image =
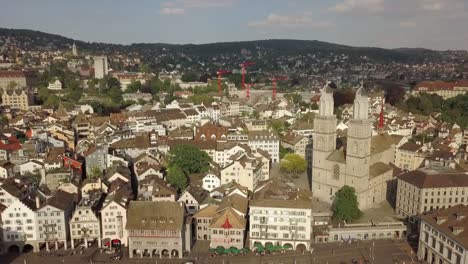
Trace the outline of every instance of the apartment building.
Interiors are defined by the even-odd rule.
[[[246,224],[246,217],[248,210],[248,198],[233,191],[226,196],[217,204],[209,204],[202,209],[193,216],[196,233],[194,237],[198,240],[210,240],[210,247],[213,248],[220,246],[227,248],[234,247],[240,249],[244,247]]]
[[[279,152],[280,138],[274,131],[264,131],[249,131],[248,136],[248,144],[250,148],[254,150],[261,149],[267,152],[271,157],[273,163],[279,163]]]
[[[460,204],[468,205],[468,174],[462,172],[438,171],[428,168],[424,168],[408,172],[398,177],[397,188],[396,213],[402,217],[410,217],[436,209],[445,209]]]
[[[94,75],[96,79],[101,79],[105,77],[107,75],[109,71],[108,60],[106,56],[97,56],[93,58],[94,62]]]
[[[284,148],[289,149],[293,151],[293,153],[297,154],[303,157],[304,159],[306,156],[306,148],[310,141],[307,137],[290,133],[286,135],[282,138],[281,143]]]
[[[63,245],[65,249],[67,249],[70,236],[69,222],[74,208],[74,195],[63,191],[58,191],[49,199],[36,211],[38,236],[38,241],[39,245],[45,244],[46,251],[50,251],[51,246],[55,249],[59,249],[59,243]]]
[[[263,179],[263,163],[260,158],[252,157],[249,156],[245,153],[240,153],[240,152],[230,158],[234,161],[229,165],[220,170],[221,178],[221,184],[225,184],[233,181],[236,182],[252,191],[257,187],[258,182]]]
[[[83,203],[76,207],[74,212],[70,221],[71,241],[71,245],[74,249],[76,240],[78,243],[83,242],[85,247],[88,248],[90,242],[97,240],[99,247],[101,246],[101,233],[100,222],[98,217],[92,209],[91,207]]]
[[[29,197],[21,200],[17,199],[12,202],[1,214],[4,247],[8,249],[8,252],[25,252],[31,250],[35,252],[39,250],[38,239],[37,218],[36,211],[40,205],[39,196],[35,199]]]
[[[399,168],[410,171],[415,170],[420,167],[423,163],[425,158],[424,152],[427,148],[419,144],[409,143],[409,142],[402,145],[396,149],[395,164]]]
[[[21,71],[0,71],[0,89],[3,89],[8,88],[11,83],[15,83],[17,86],[22,87],[26,87],[27,85],[27,79],[25,73]]]
[[[293,249],[305,251],[310,248],[312,229],[311,231],[312,211],[311,193],[291,188],[285,184],[270,180],[262,183],[255,191],[253,198],[250,203],[250,239],[250,248],[259,243],[265,246],[270,243],[274,245],[288,246]]]
[[[163,201],[159,202],[145,201],[131,201],[128,213],[128,221],[126,227],[129,238],[129,254],[130,258],[138,257],[182,257],[185,250],[191,248],[186,246],[186,241],[188,241],[186,237],[185,216],[185,209],[183,203]]]
[[[468,263],[468,206],[464,205],[458,205],[444,209],[439,209],[423,215],[419,216],[421,223],[418,250],[418,256],[427,263],[460,264],[464,264]]]
[[[101,216],[102,238],[104,245],[109,246],[109,248],[112,244],[123,245],[128,245],[128,233],[126,229],[127,217],[127,210],[129,201],[127,197],[122,197],[122,195],[117,194],[109,194],[106,199],[100,212]]]
[[[219,210],[218,215],[212,219],[209,229],[210,231],[210,248],[216,248],[220,246],[225,248],[229,248],[234,247],[241,250],[244,246],[244,244],[246,225],[247,220],[230,208],[222,208],[223,210]]]
[[[25,89],[21,89],[11,90],[3,89],[2,98],[2,106],[6,106],[10,107],[14,109],[17,109],[25,111],[29,110],[30,105],[32,104],[33,98],[32,94],[27,90]]]
[[[468,92],[468,81],[449,82],[437,81],[431,82],[424,82],[418,83],[412,91],[413,95],[418,95],[422,93],[436,94],[440,96],[445,100],[451,98],[464,94]]]

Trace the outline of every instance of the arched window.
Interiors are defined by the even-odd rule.
[[[337,165],[334,165],[333,170],[333,178],[337,180],[339,179],[340,175],[340,170],[339,165],[335,164]]]

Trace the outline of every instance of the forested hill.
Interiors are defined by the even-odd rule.
[[[144,43],[124,45],[80,41],[58,35],[30,30],[0,28],[0,45],[4,45],[8,38],[14,39],[17,46],[24,50],[68,50],[74,41],[80,50],[95,54],[129,53],[134,52],[144,56],[155,57],[162,53],[182,54],[192,58],[205,58],[223,56],[241,55],[241,50],[243,50],[242,56],[266,59],[285,56],[312,56],[323,57],[327,54],[339,55],[379,62],[391,62],[418,63],[426,60],[440,60],[446,56],[445,52],[422,49],[388,49],[365,47],[354,47],[313,40],[298,40],[280,39],[236,42],[215,43],[194,45],[190,44],[179,45],[159,43],[149,44]]]

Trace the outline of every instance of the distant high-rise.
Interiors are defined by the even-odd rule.
[[[72,54],[73,56],[77,56],[78,55],[77,48],[75,42],[74,42],[72,46]]]
[[[109,69],[108,68],[108,64],[107,57],[105,56],[97,56],[95,57],[94,58],[94,66],[95,78],[100,79],[104,78],[104,76],[108,74]]]

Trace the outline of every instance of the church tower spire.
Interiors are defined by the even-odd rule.
[[[333,91],[331,87],[327,84],[322,88],[319,103],[319,115],[322,116],[333,116],[334,112],[334,104]]]
[[[312,146],[313,150],[312,157],[312,189],[315,196],[328,201],[333,193],[333,190],[330,191],[329,180],[328,178],[332,171],[330,164],[327,160],[330,155],[336,150],[336,132],[337,120],[334,111],[333,90],[328,83],[322,89],[319,104],[319,114],[314,120],[314,127],[313,142]]]
[[[77,56],[78,54],[77,48],[75,42],[73,42],[72,49],[72,54],[73,56]]]
[[[347,180],[350,185],[355,187],[359,200],[360,205],[366,206],[368,204],[367,197],[359,195],[365,191],[367,181],[369,180],[372,130],[372,123],[369,118],[369,100],[366,92],[362,86],[357,90],[354,102],[354,114],[353,118],[349,123],[347,135],[346,168]]]
[[[363,86],[362,86],[357,90],[354,102],[353,113],[354,114],[353,119],[360,120],[367,120],[368,118],[369,106],[369,102],[368,97],[364,90]]]

